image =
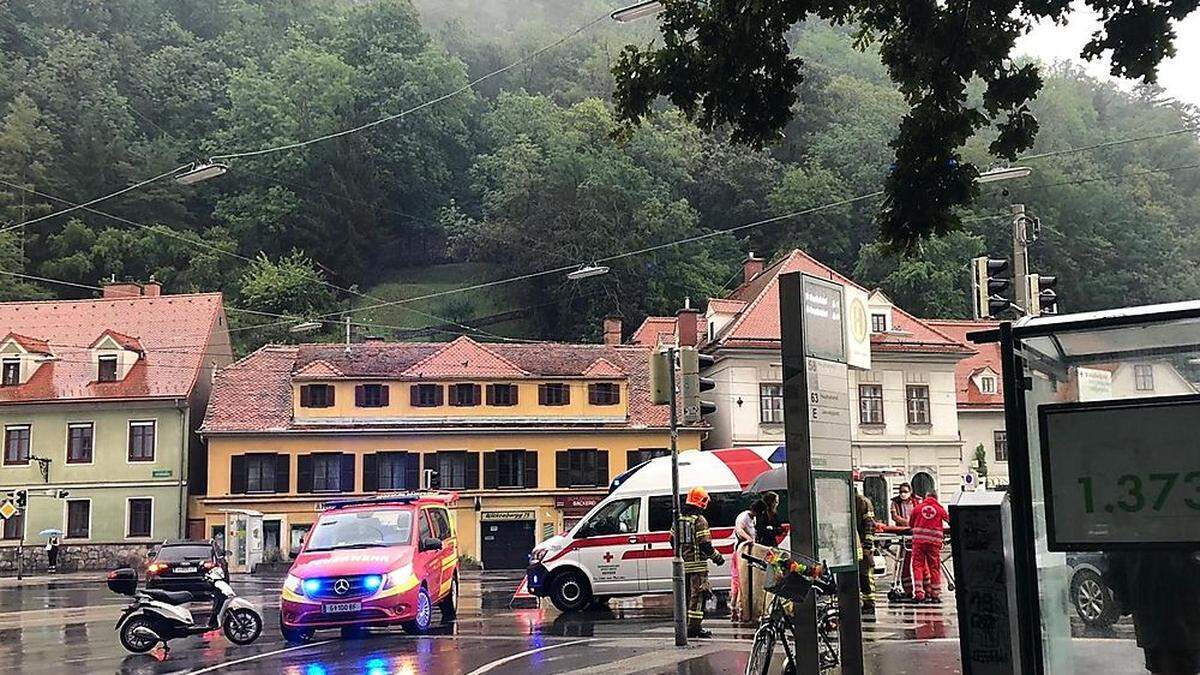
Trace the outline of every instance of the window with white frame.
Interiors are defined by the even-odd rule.
[[[783,423],[783,388],[781,384],[760,384],[760,423]]]
[[[985,394],[993,394],[997,393],[997,380],[995,376],[991,375],[983,375],[980,379],[980,391]]]
[[[881,384],[860,384],[859,391],[860,423],[867,425],[884,425],[883,400],[883,389]]]
[[[1155,387],[1153,366],[1148,364],[1139,364],[1134,366],[1135,389],[1138,391],[1153,391]]]
[[[152,533],[152,522],[153,500],[149,498],[129,498],[127,502],[127,513],[128,517],[127,530],[127,536],[131,538],[140,537],[150,537]]]
[[[906,389],[907,411],[908,425],[930,425],[930,408],[929,387],[925,385],[908,385]]]

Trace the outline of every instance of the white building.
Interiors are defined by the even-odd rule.
[[[936,484],[944,492],[958,491],[963,463],[956,402],[955,367],[961,360],[972,355],[974,350],[892,304],[883,292],[870,293],[872,370],[851,373],[852,443],[855,465],[865,476],[884,475],[912,481],[919,491],[924,484]],[[769,267],[751,254],[744,263],[743,282],[725,298],[711,298],[702,317],[697,310],[681,310],[678,317],[650,317],[634,334],[632,341],[648,345],[677,339],[680,318],[698,330],[702,349],[718,359],[707,375],[717,383],[708,396],[719,408],[707,421],[714,426],[703,446],[709,448],[784,442],[781,343],[778,277],[796,271],[850,285],[856,285],[800,250],[793,250]],[[887,493],[871,495],[877,503]]]

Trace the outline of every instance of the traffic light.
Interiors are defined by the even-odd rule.
[[[1028,312],[1029,316],[1039,316],[1045,314],[1058,314],[1057,306],[1058,296],[1054,289],[1058,282],[1057,277],[1047,275],[1029,274],[1026,279],[1027,287],[1027,295],[1030,307]]]
[[[54,496],[58,499],[66,499],[70,494],[68,490],[59,489],[55,491]]]
[[[28,501],[28,494],[26,489],[19,489],[14,492],[14,502],[15,506],[23,511],[26,509]]]
[[[1008,260],[982,256],[972,259],[972,283],[974,314],[977,319],[991,318],[1013,305],[1007,294],[1012,290],[1012,274]]]
[[[440,489],[440,475],[438,471],[433,469],[425,469],[423,473],[424,490],[436,490]]]
[[[665,350],[657,349],[651,353],[649,361],[651,400],[652,404],[669,404],[671,395],[671,391],[674,386],[673,370],[669,352]]]
[[[700,370],[710,368],[715,362],[715,358],[709,355],[699,353],[694,347],[683,347],[680,351],[681,389],[683,401],[683,418],[685,423],[697,423],[705,416],[716,412],[717,408],[715,404],[700,398],[702,392],[715,388],[715,383],[712,379],[700,377]]]

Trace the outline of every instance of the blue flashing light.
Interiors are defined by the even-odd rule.
[[[326,675],[327,671],[324,665],[317,663],[309,663],[305,669],[305,675]]]
[[[321,586],[320,580],[316,579],[308,579],[303,582],[302,586],[306,594],[314,594],[320,590]]]
[[[369,591],[377,590],[382,585],[382,577],[378,575],[368,575],[363,579],[364,588]]]

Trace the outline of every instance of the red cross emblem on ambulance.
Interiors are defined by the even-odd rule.
[[[610,563],[613,561],[614,557],[611,552],[606,552],[603,557],[603,558],[606,563]]]

